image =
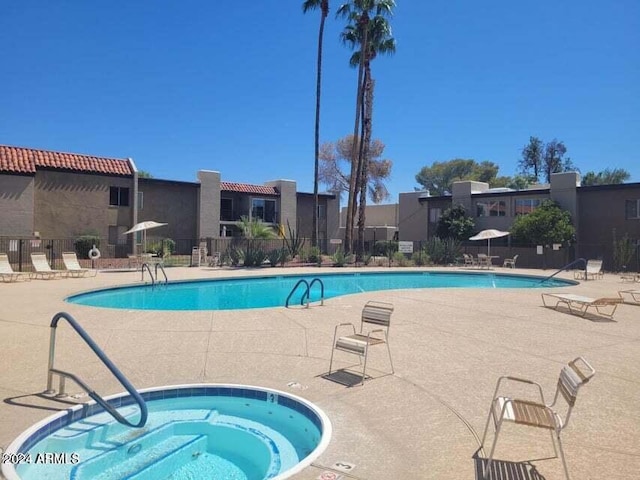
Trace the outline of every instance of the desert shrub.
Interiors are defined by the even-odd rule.
[[[376,256],[385,256],[389,257],[394,253],[398,251],[398,241],[386,241],[382,240],[380,241],[376,241],[374,245],[374,250],[373,254]]]
[[[321,253],[319,248],[317,247],[311,247],[306,254],[306,261],[310,263],[314,263],[318,264],[321,263]]]
[[[393,255],[393,260],[398,266],[403,267],[409,266],[411,265],[411,261],[407,258],[405,254],[401,252],[395,252]]]
[[[334,254],[333,253],[332,258],[334,266],[341,267],[348,263],[350,260],[351,255],[346,255],[342,248],[338,248]]]
[[[430,260],[430,258],[428,254],[423,250],[419,250],[419,251],[413,253],[412,258],[414,265],[419,266],[423,266],[428,264]]]
[[[267,257],[269,264],[273,267],[277,266],[277,264],[286,261],[287,253],[285,249],[274,249],[268,252]]]
[[[159,256],[164,258],[170,256],[175,250],[175,241],[169,238],[164,239],[159,241],[154,241],[147,244],[145,253],[151,253]]]
[[[432,237],[425,243],[424,250],[434,264],[443,264],[454,263],[456,258],[460,256],[461,249],[460,242],[450,237],[448,238],[442,239],[438,237]]]

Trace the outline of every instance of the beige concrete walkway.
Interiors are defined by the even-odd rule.
[[[538,380],[551,396],[562,364],[581,354],[598,370],[595,379],[582,390],[570,424],[562,435],[573,480],[640,478],[640,306],[620,305],[613,322],[582,318],[542,307],[540,293],[552,290],[433,289],[386,291],[340,297],[308,309],[277,308],[234,311],[170,312],[112,310],[66,304],[65,295],[104,286],[139,282],[139,273],[102,272],[95,278],[54,280],[0,285],[0,446],[6,447],[22,430],[66,405],[37,395],[45,389],[49,330],[48,325],[55,312],[66,311],[72,314],[138,388],[197,382],[228,382],[272,387],[303,396],[321,407],[333,422],[334,434],[328,449],[296,479],[312,480],[339,461],[356,464],[348,479],[475,479],[479,461],[474,459],[497,377],[508,373]],[[388,366],[383,352],[373,352],[370,372],[374,378],[361,387],[347,388],[320,377],[328,368],[334,324],[358,320],[361,308],[370,298],[395,304],[390,341],[397,373],[385,376]],[[564,479],[560,460],[554,457],[548,433],[509,425],[501,436],[496,456],[516,463],[502,463],[513,472],[499,477],[506,479]],[[74,371],[106,395],[123,390],[65,324],[59,328],[58,367]],[[601,279],[558,290],[592,297],[613,296],[630,286],[613,274]],[[170,279],[256,274],[256,271],[175,268],[167,270]],[[347,366],[355,358],[341,353],[338,366]],[[281,269],[263,269],[259,274],[283,273]],[[552,272],[515,270],[520,273],[548,274]],[[300,273],[306,270],[286,269],[284,273]],[[300,387],[287,386],[295,381]]]

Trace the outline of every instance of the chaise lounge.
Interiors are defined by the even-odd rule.
[[[595,299],[589,297],[573,294],[557,293],[542,293],[542,300],[545,307],[552,308],[558,311],[558,307],[561,303],[568,308],[570,313],[579,315],[584,317],[590,308],[594,308],[598,314],[612,320],[618,305],[623,302],[623,298],[617,297],[610,298],[604,297]],[[545,297],[550,297],[556,301],[555,305],[551,305],[546,303]]]
[[[31,273],[25,272],[15,272],[11,266],[8,257],[7,253],[0,253],[0,278],[4,282],[14,282],[20,280],[24,280],[26,281],[31,280],[32,276]]]

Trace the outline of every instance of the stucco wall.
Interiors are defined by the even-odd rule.
[[[33,235],[34,229],[34,176],[10,175],[0,175],[0,236],[29,237]]]
[[[291,180],[277,180],[275,181],[265,182],[264,186],[271,186],[277,188],[280,193],[278,209],[279,213],[280,223],[285,226],[285,232],[288,221],[292,230],[297,230],[297,222],[298,218],[297,207],[297,199],[296,182]]]
[[[640,219],[626,219],[625,210],[626,200],[640,200],[640,185],[635,184],[628,186],[582,188],[578,190],[578,223],[579,227],[577,231],[578,249],[576,253],[577,257],[593,258],[602,257],[604,261],[604,269],[613,269],[613,230],[615,229],[617,238],[622,238],[626,232],[632,240],[640,239]],[[632,265],[630,269],[636,270],[637,265]]]
[[[412,240],[417,241],[426,239],[428,232],[427,228],[428,218],[428,201],[420,202],[420,198],[425,196],[426,192],[411,192],[409,193],[402,193],[399,195],[398,224],[399,240],[406,241]]]
[[[218,237],[220,233],[220,172],[214,171],[200,170],[197,175],[200,183],[200,188],[198,206],[198,236],[201,238],[214,237]]]
[[[42,237],[54,239],[75,237],[82,234],[93,232],[104,238],[108,237],[108,226],[113,225],[130,227],[132,223],[132,207],[123,207],[109,206],[109,191],[112,186],[129,188],[132,196],[133,188],[133,178],[72,173],[57,171],[38,170],[35,177],[35,220],[34,230],[39,231]],[[134,200],[130,198],[130,206]]]
[[[142,192],[143,203],[142,207],[138,212],[138,222],[150,220],[169,224],[156,231],[152,230],[148,232],[148,238],[155,236],[180,240],[197,240],[199,185],[195,184],[173,182],[150,179],[139,179],[139,192]]]

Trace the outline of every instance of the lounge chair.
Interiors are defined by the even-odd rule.
[[[578,279],[582,279],[588,280],[590,276],[593,279],[599,278],[603,278],[604,274],[602,267],[602,260],[597,260],[591,259],[587,261],[586,266],[584,270],[578,270],[574,271],[574,278]]]
[[[354,323],[342,323],[336,326],[334,331],[333,346],[328,375],[331,375],[335,349],[359,356],[361,361],[364,357],[364,363],[360,383],[364,385],[369,349],[374,346],[381,345],[386,345],[391,367],[391,372],[393,375],[394,371],[388,339],[391,316],[394,309],[392,304],[384,302],[372,301],[368,301],[362,309],[360,330],[358,334]],[[338,337],[338,330],[344,327],[351,327],[352,332],[351,335],[343,336]],[[374,325],[382,328],[365,331],[365,324]]]
[[[546,429],[550,431],[556,457],[558,453],[554,439],[554,433],[558,446],[566,477],[569,480],[569,474],[560,437],[562,430],[568,425],[571,413],[574,406],[579,389],[594,376],[595,371],[583,357],[578,357],[562,368],[558,381],[554,398],[552,404],[545,404],[542,388],[539,383],[517,377],[507,376],[500,377],[495,390],[481,443],[481,448],[483,447],[491,418],[494,420],[495,435],[483,478],[487,479],[491,477],[491,468],[497,440],[502,427],[505,422],[510,422],[531,427]],[[530,400],[513,398],[499,395],[499,391],[503,381],[512,381],[536,386],[539,394],[539,400]],[[564,399],[569,406],[563,419],[559,413],[556,404],[559,398]],[[492,478],[498,478],[497,474]]]
[[[620,298],[622,298],[624,303],[636,305],[640,305],[640,289],[631,289],[629,290],[623,290],[618,292]]]
[[[25,272],[15,272],[11,266],[10,261],[9,263],[8,255],[4,253],[0,253],[0,278],[4,282],[14,282],[20,280],[24,280],[26,281],[31,280],[32,276],[31,273]]]
[[[93,276],[97,275],[97,270],[85,268],[82,268],[79,263],[77,256],[75,252],[63,252],[62,256],[65,267],[69,275],[77,277],[83,277],[87,275],[91,272],[93,272]]]
[[[519,255],[517,254],[512,258],[506,258],[503,262],[503,267],[507,268],[505,267],[515,268],[516,262]]]
[[[34,268],[34,277],[44,279],[51,279],[65,277],[69,275],[67,271],[63,270],[55,270],[51,269],[46,257],[45,253],[35,252],[31,254],[32,264]]]
[[[610,298],[604,297],[596,299],[574,294],[556,293],[543,293],[542,296],[543,303],[545,307],[553,308],[557,310],[559,305],[563,304],[569,309],[570,313],[575,313],[581,316],[585,316],[589,308],[594,308],[598,314],[610,319],[612,319],[618,305],[624,301],[619,297]],[[551,297],[556,301],[555,305],[547,305],[544,297]]]

